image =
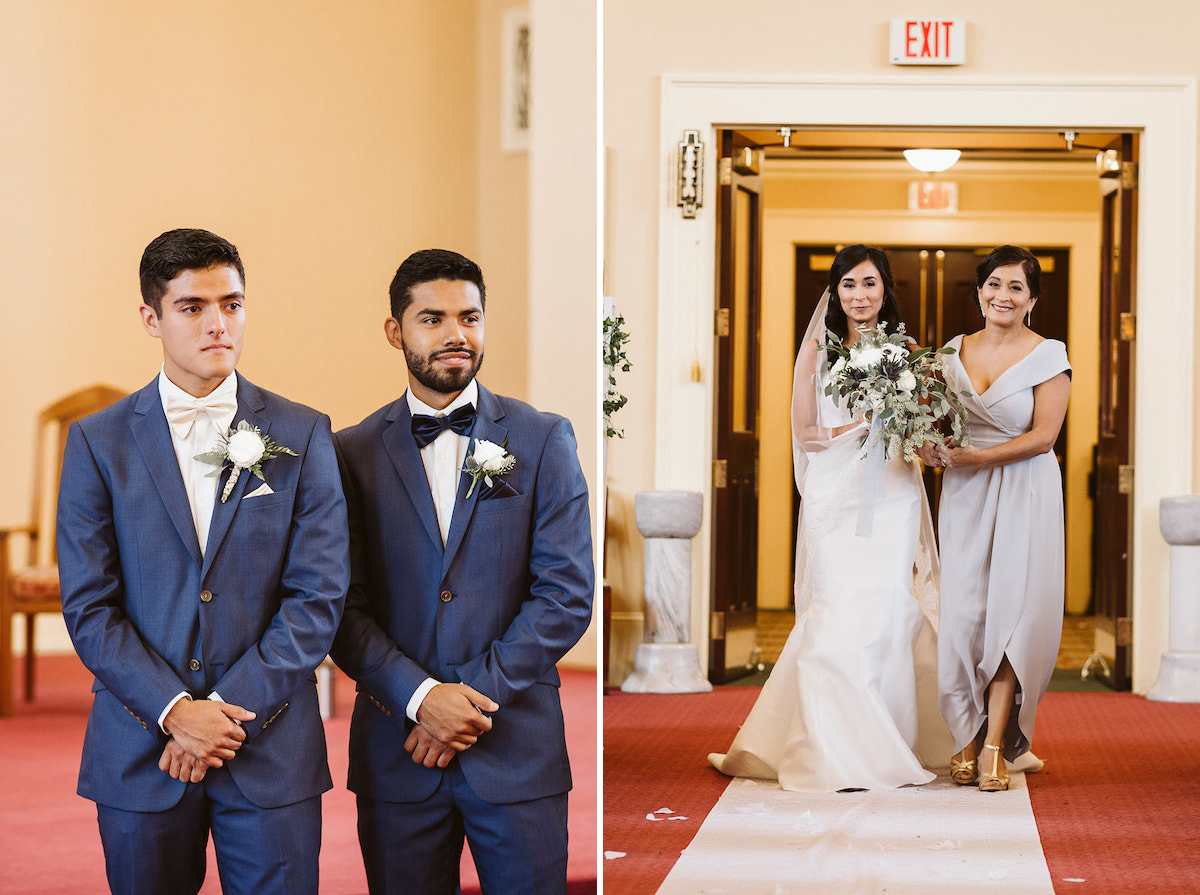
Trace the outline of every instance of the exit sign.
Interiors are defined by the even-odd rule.
[[[927,212],[958,213],[959,192],[957,183],[950,181],[910,181],[909,185],[908,198],[908,208],[910,212],[929,213]]]
[[[933,19],[929,20],[894,18],[890,20],[890,63],[900,65],[959,65],[965,63],[966,20]]]

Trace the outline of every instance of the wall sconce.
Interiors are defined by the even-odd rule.
[[[903,152],[906,161],[917,170],[927,173],[933,173],[945,171],[955,164],[960,157],[962,151],[955,149],[908,149]]]
[[[682,210],[682,218],[687,219],[694,219],[703,200],[703,179],[704,145],[697,130],[684,130],[684,140],[678,143],[677,204]]]

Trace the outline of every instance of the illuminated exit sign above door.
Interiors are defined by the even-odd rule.
[[[962,65],[965,61],[966,21],[942,19],[928,20],[893,18],[890,22],[890,63],[898,65]]]

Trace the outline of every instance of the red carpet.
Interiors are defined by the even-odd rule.
[[[1035,751],[1047,762],[1044,771],[1026,777],[1055,892],[1106,895],[1200,893],[1200,705],[1167,705],[1127,694],[1049,693],[1039,709]],[[604,851],[626,852],[626,857],[605,860],[602,870],[605,895],[642,895],[656,891],[729,782],[706,764],[707,752],[726,750],[760,691],[756,687],[724,687],[706,695],[648,696],[612,693],[604,698]],[[665,807],[689,819],[676,822],[647,822],[646,815]]]
[[[604,895],[643,895],[657,889],[721,795],[729,781],[707,764],[707,753],[726,750],[761,689],[752,687],[721,687],[708,694],[682,695],[635,695],[612,691],[603,698],[604,728],[604,810],[603,851],[624,852],[626,856],[603,861]],[[684,821],[648,821],[646,816],[664,807],[688,818]]]
[[[1119,893],[1200,893],[1200,704],[1160,704],[1129,694],[1050,693],[1046,696],[1039,708],[1034,750],[1048,763],[1042,772],[1027,776],[1030,797],[1056,892]],[[1066,879],[1085,879],[1086,883],[1065,883]]]
[[[0,869],[0,891],[7,895],[70,895],[107,891],[94,805],[75,794],[79,757],[90,700],[90,676],[74,656],[53,656],[38,659],[38,698],[32,705],[19,702],[15,718],[0,720]],[[564,669],[562,694],[575,787],[570,796],[568,875],[571,895],[583,895],[597,891],[596,842],[597,831],[596,674]],[[336,688],[337,714],[325,724],[335,788],[324,796],[320,892],[335,895],[358,895],[367,891],[356,837],[354,797],[345,788],[349,721],[353,698],[353,683],[340,674]],[[464,895],[480,891],[472,862],[465,854],[462,881]],[[210,846],[209,870],[203,894],[221,892]]]

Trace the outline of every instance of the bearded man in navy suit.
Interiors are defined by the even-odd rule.
[[[359,684],[350,737],[349,788],[358,795],[360,840],[371,893],[456,893],[464,835],[485,892],[557,894],[566,891],[568,763],[556,663],[584,633],[590,620],[594,580],[587,490],[569,421],[491,392],[476,381],[484,350],[484,282],[479,266],[456,252],[426,249],[406,259],[392,281],[385,330],[389,343],[404,353],[409,375],[408,392],[336,437],[350,517],[352,581],[332,657]]]
[[[150,242],[141,260],[142,325],[163,347],[162,371],[143,389],[70,427],[65,453],[57,517],[57,541],[64,616],[76,650],[95,678],[94,699],[84,741],[78,792],[96,802],[110,888],[113,893],[196,893],[204,880],[207,842],[211,831],[224,893],[317,893],[321,827],[320,794],[332,787],[313,673],[333,643],[349,579],[348,531],[329,418],[261,389],[236,373],[245,323],[244,266],[234,245],[206,230],[171,230]]]

